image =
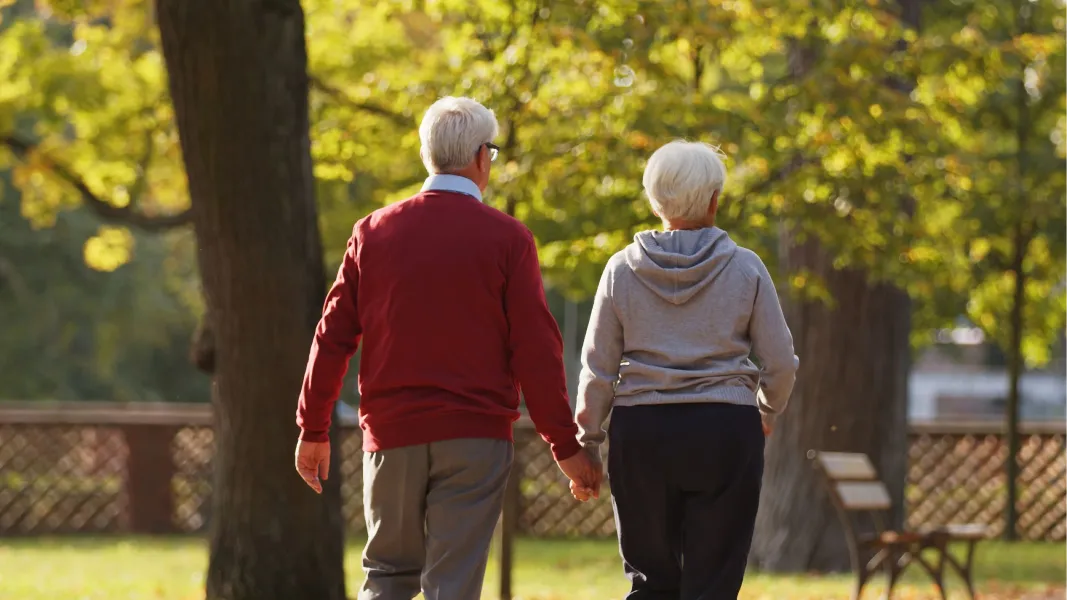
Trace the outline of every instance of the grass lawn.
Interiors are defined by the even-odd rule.
[[[207,558],[206,544],[198,538],[53,538],[0,540],[0,599],[22,600],[196,600],[202,598],[203,575]],[[520,540],[516,549],[517,563],[514,577],[516,597],[525,600],[595,600],[622,597],[628,588],[613,541],[562,541]],[[982,600],[1064,598],[1063,586],[1067,557],[1064,544],[1006,544],[990,541],[980,545],[976,570]],[[748,600],[778,599],[827,600],[848,597],[851,579],[847,576],[773,576],[754,573],[747,578],[741,597]],[[915,572],[893,597],[900,599],[935,598],[933,589]],[[347,556],[348,594],[354,598],[362,577],[359,565],[360,546],[354,542]],[[490,564],[484,598],[494,598],[498,577],[495,564]],[[865,598],[879,598],[880,590],[875,586],[865,593]],[[963,585],[953,579],[949,584],[959,591]]]

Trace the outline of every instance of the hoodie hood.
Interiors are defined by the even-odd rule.
[[[695,230],[645,231],[635,235],[634,243],[627,247],[624,254],[626,263],[640,281],[660,297],[673,304],[683,304],[716,279],[732,260],[738,248],[725,231],[716,227]]]

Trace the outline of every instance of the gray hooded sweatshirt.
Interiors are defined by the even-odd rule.
[[[758,407],[767,425],[785,408],[794,384],[798,361],[773,282],[763,262],[754,252],[738,246],[723,230],[714,227],[696,230],[648,231],[637,234],[633,243],[610,259],[600,281],[584,343],[577,404],[578,437],[584,445],[595,446],[605,439],[604,425],[612,406],[718,402]],[[749,358],[754,354],[762,369]]]

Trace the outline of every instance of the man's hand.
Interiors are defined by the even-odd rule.
[[[305,482],[317,493],[322,494],[322,485],[320,480],[328,480],[330,460],[330,442],[310,442],[300,440],[296,448],[295,465],[298,473]]]
[[[585,502],[590,499],[598,496],[598,490],[595,494],[594,491],[580,486],[573,481],[570,481],[569,484],[572,497],[581,502]]]
[[[763,433],[766,437],[772,434],[772,430],[771,426],[766,423],[763,423],[762,426]]]
[[[595,448],[587,448],[564,460],[558,462],[559,467],[571,481],[572,494],[578,499],[584,501],[590,498],[599,498],[599,493],[602,477],[602,466],[599,456],[594,456]]]

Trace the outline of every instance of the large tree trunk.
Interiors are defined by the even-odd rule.
[[[784,272],[789,273],[809,272],[823,279],[833,300],[832,307],[818,300],[788,300],[784,303],[801,365],[789,409],[768,442],[764,483],[751,558],[756,567],[774,571],[843,570],[849,567],[845,531],[807,455],[811,451],[841,451],[865,453],[870,457],[889,490],[893,505],[887,524],[897,529],[903,525],[908,453],[907,440],[908,375],[910,367],[911,304],[906,292],[892,285],[870,282],[868,273],[859,269],[835,270],[832,256],[815,240],[795,244],[792,232],[784,231],[781,237]],[[904,24],[919,29],[922,0],[896,0]],[[807,70],[814,54],[811,48],[796,44],[790,53],[790,67],[797,76]],[[911,82],[895,80],[887,83],[903,92],[911,89]],[[910,207],[911,199],[904,199],[905,206]]]
[[[207,597],[212,600],[344,600],[342,524],[336,462],[324,497],[316,496],[294,472],[295,407],[312,332],[321,308],[325,282],[314,200],[310,155],[304,17],[298,0],[157,0],[157,15],[189,184],[194,225],[199,245],[198,257],[215,346],[216,481]]]
[[[824,279],[835,302],[831,307],[818,300],[784,302],[801,365],[789,408],[768,440],[766,470],[752,554],[754,567],[780,571],[840,570],[849,567],[844,530],[806,454],[811,450],[862,452],[869,455],[892,494],[898,524],[902,515],[907,454],[906,441],[906,406],[909,353],[910,305],[906,294],[890,285],[869,283],[865,271],[833,269],[832,258],[815,242],[809,242],[787,248],[786,273],[806,269]]]

